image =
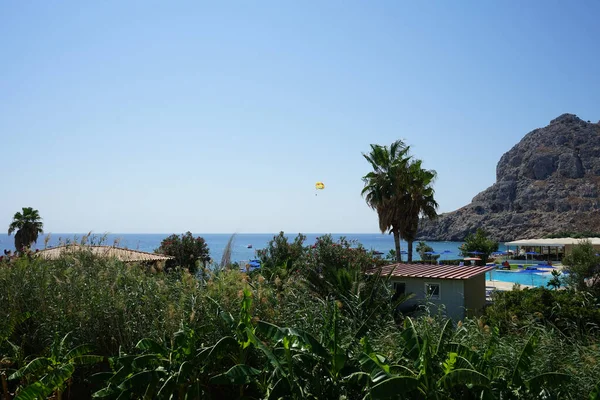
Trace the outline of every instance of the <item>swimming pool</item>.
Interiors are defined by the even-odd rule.
[[[546,287],[547,283],[553,278],[550,272],[532,272],[528,271],[512,272],[499,270],[495,270],[486,273],[486,280],[494,280],[506,282],[518,283],[524,285],[529,285],[539,287]]]

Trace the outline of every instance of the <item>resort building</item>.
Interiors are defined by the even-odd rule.
[[[570,253],[573,247],[579,244],[583,241],[589,241],[596,250],[600,251],[600,238],[556,238],[550,239],[535,238],[531,239],[522,239],[504,243],[509,249],[512,247],[521,248],[523,253],[527,253],[527,249],[539,249],[539,252],[534,250],[535,253],[543,256],[545,255],[552,259],[559,260],[561,257]]]
[[[428,302],[438,306],[443,305],[447,316],[457,321],[465,317],[479,314],[486,303],[486,288],[485,273],[494,268],[487,266],[462,266],[419,264],[400,264],[387,265],[381,269],[381,276],[390,276],[390,281],[393,283],[396,297],[405,294],[414,293],[413,297],[399,306],[400,311],[408,311]]]

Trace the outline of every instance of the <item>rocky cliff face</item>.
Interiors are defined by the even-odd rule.
[[[571,114],[564,114],[550,122],[548,126],[530,132],[516,145],[502,156],[497,166],[496,181],[492,186],[475,196],[470,204],[453,212],[442,214],[436,221],[424,221],[418,237],[425,240],[463,240],[466,235],[481,227],[488,231],[494,239],[504,241],[542,236],[563,231],[581,232],[586,231],[600,232],[600,123],[586,122]]]

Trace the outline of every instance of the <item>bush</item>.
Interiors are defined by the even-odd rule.
[[[306,250],[304,243],[307,237],[299,233],[292,243],[289,243],[288,239],[283,232],[281,232],[271,240],[265,248],[257,251],[257,255],[261,262],[261,267],[262,269],[271,273],[277,273],[277,271],[281,269],[287,272],[288,271],[293,269],[296,262],[303,255]]]
[[[461,245],[460,250],[461,255],[466,256],[471,256],[475,254],[482,259],[476,263],[479,265],[485,265],[490,255],[494,252],[498,250],[498,242],[492,240],[487,237],[487,233],[482,229],[477,229],[476,234],[468,234],[465,239],[465,242]],[[472,253],[477,252],[479,253]]]
[[[187,269],[190,273],[195,274],[198,269],[198,262],[201,262],[204,266],[210,261],[209,248],[205,241],[202,237],[193,237],[192,233],[188,231],[180,236],[173,234],[163,240],[159,248],[154,251],[157,253],[173,256],[175,258],[173,262],[168,262],[166,267],[178,266]]]
[[[485,309],[485,316],[489,324],[496,326],[506,332],[519,329],[523,326],[533,321],[540,323],[548,323],[553,327],[557,327],[564,333],[572,336],[585,337],[600,337],[600,300],[589,293],[572,290],[551,290],[544,288],[526,289],[494,293],[494,302]]]
[[[600,258],[596,254],[597,252],[589,241],[581,241],[578,245],[574,246],[571,253],[564,257],[563,264],[566,265],[565,269],[568,273],[565,279],[567,284],[581,291],[589,291],[593,293],[597,296],[600,296]]]

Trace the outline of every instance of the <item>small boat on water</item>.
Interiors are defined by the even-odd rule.
[[[252,244],[248,244],[246,247],[250,249],[254,247],[253,246]]]

